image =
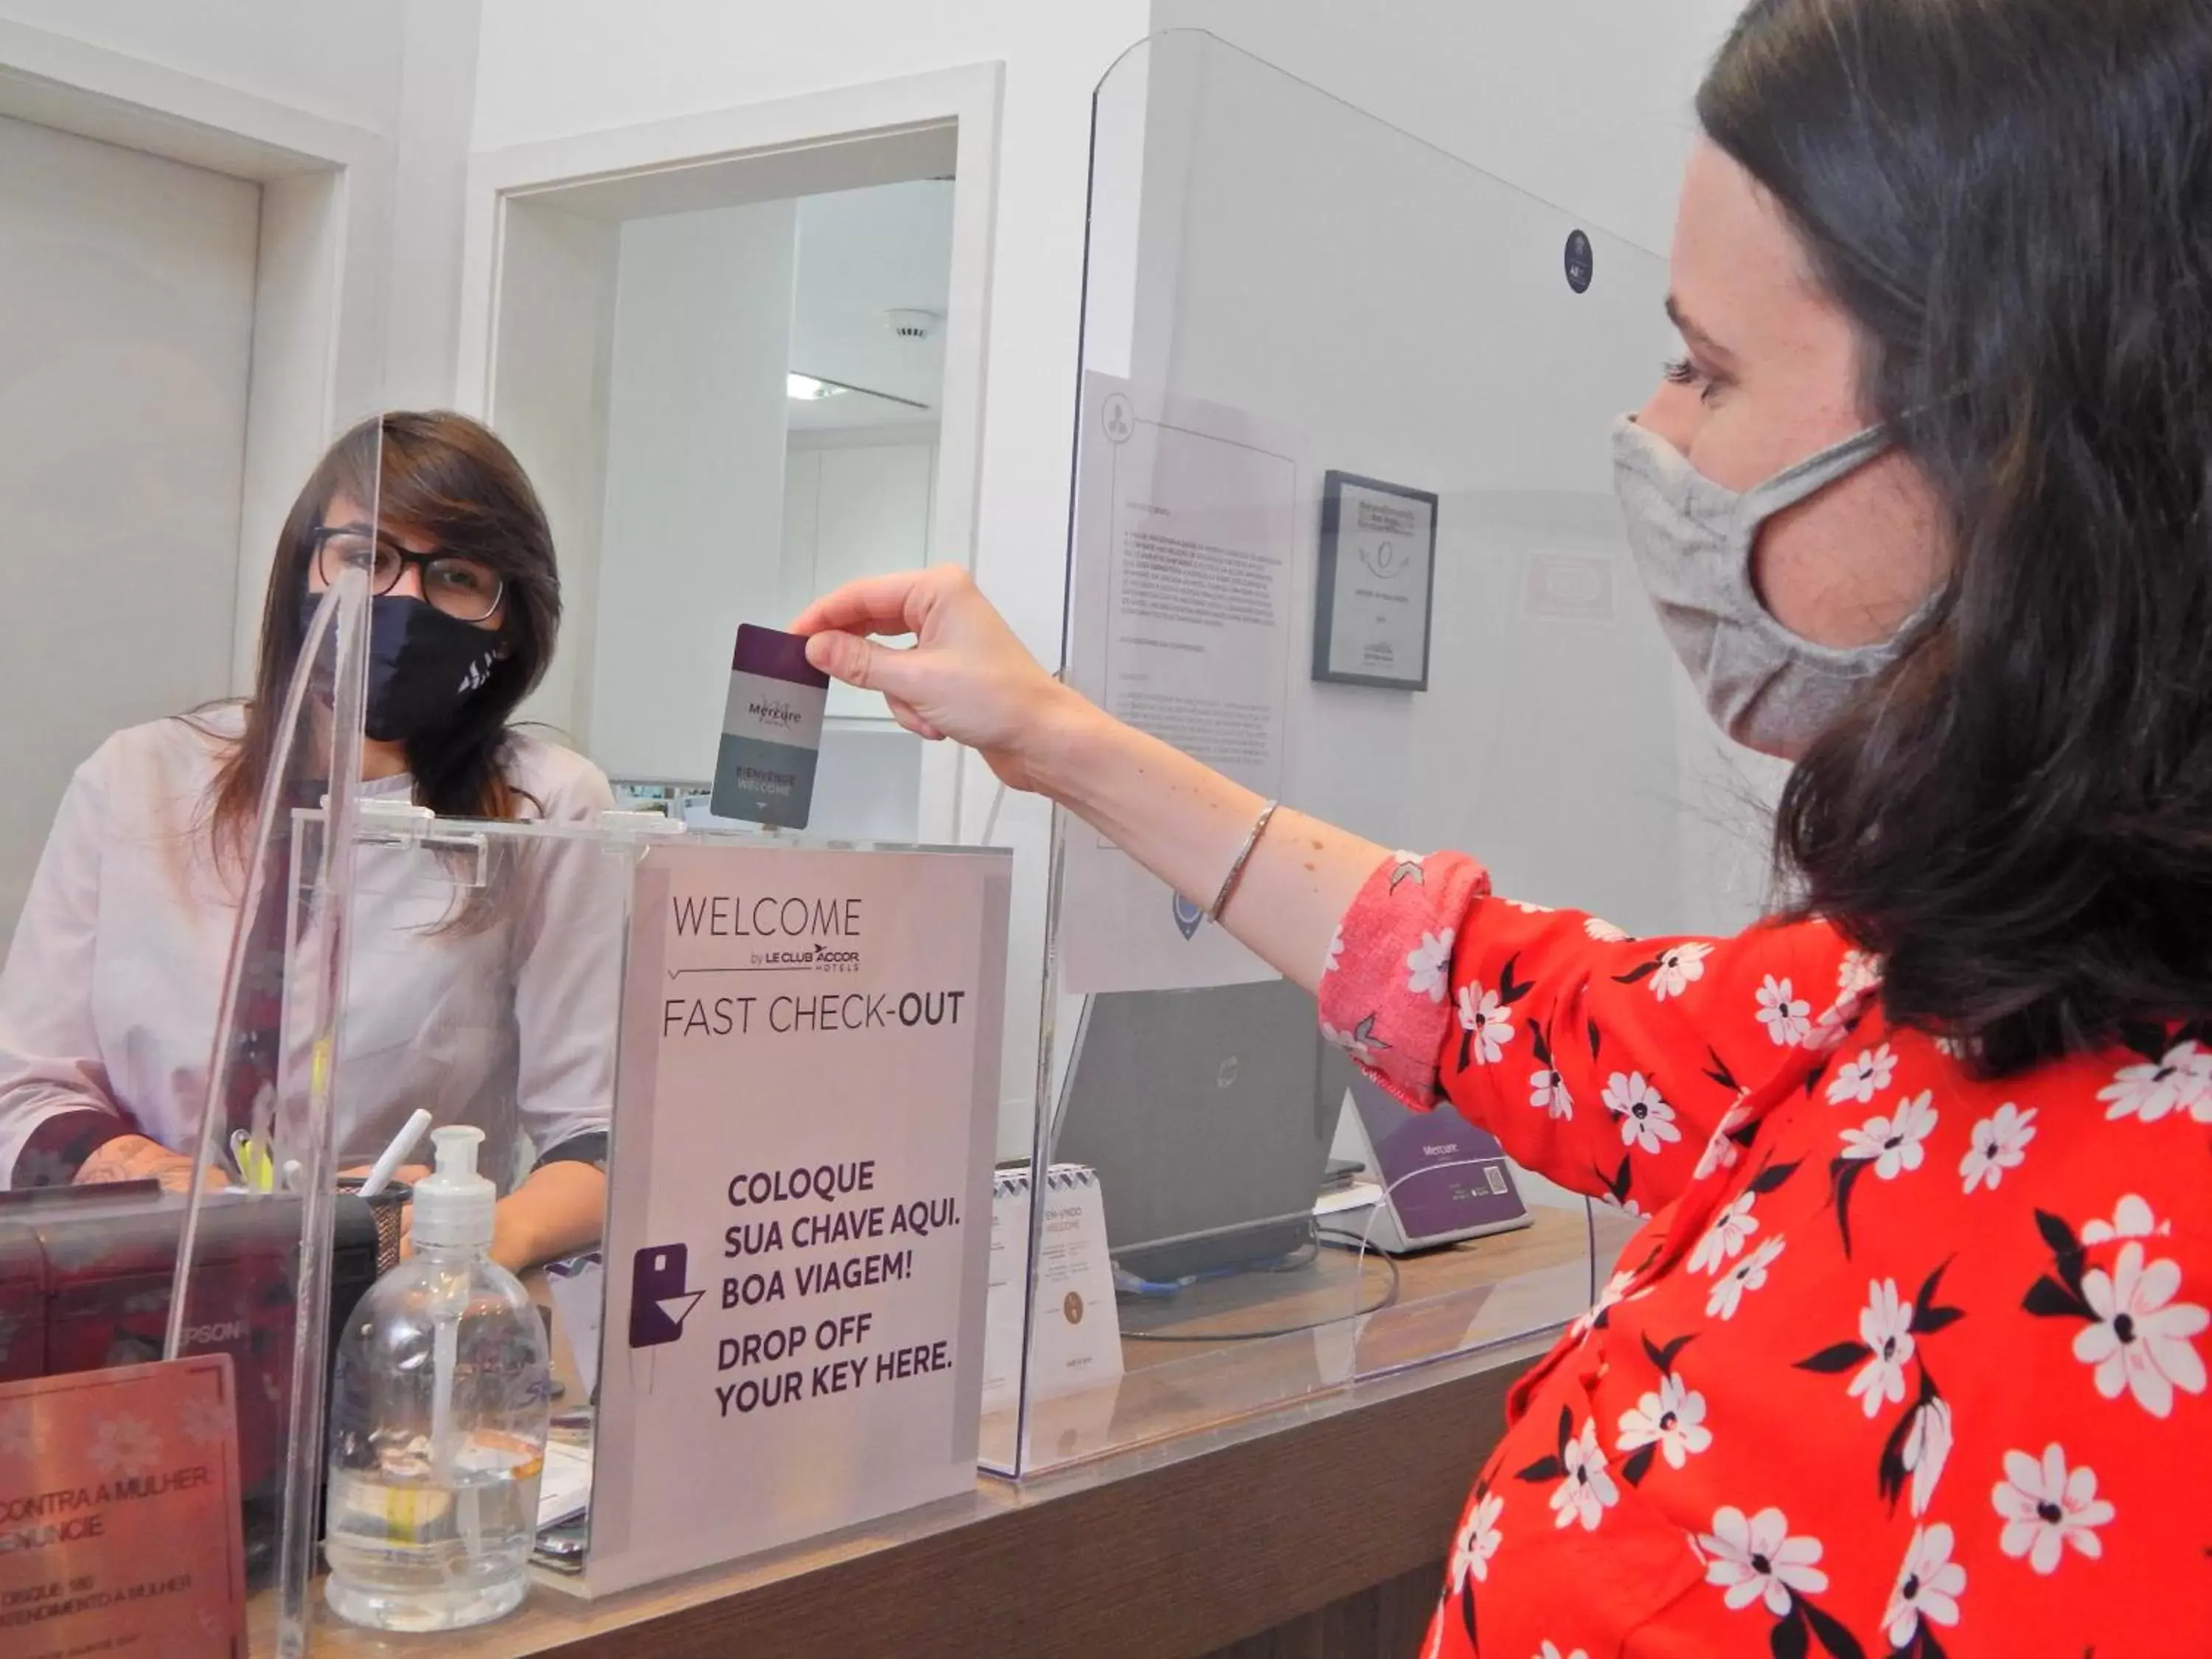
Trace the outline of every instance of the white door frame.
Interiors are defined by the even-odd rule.
[[[471,156],[468,177],[455,406],[495,421],[496,314],[507,204],[519,198],[650,178],[664,185],[675,208],[708,172],[744,168],[751,199],[767,199],[912,177],[912,157],[945,154],[949,138],[953,174],[952,237],[933,544],[971,567],[977,538],[1003,64],[985,63],[486,151]],[[919,814],[923,841],[958,840],[958,753],[954,744],[926,747]]]
[[[234,690],[250,690],[262,601],[276,537],[296,491],[315,465],[339,422],[380,407],[386,322],[378,306],[391,206],[392,147],[384,135],[161,64],[16,22],[0,20],[0,114],[260,184],[262,207],[244,460],[233,665]]]

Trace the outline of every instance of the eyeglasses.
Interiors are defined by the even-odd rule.
[[[408,567],[418,568],[424,599],[434,608],[460,622],[478,623],[495,614],[503,597],[504,579],[483,561],[465,556],[410,552],[362,526],[320,526],[314,532],[317,574],[325,586],[332,586],[346,569],[367,571],[372,594],[380,596],[394,591]]]

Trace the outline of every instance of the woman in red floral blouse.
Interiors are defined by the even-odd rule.
[[[2212,1655],[2212,7],[2206,0],[1756,0],[1709,76],[1679,213],[1670,303],[1686,353],[1613,444],[1631,546],[1683,662],[1730,733],[1796,762],[1778,818],[1778,860],[1793,902],[1738,939],[1631,940],[1598,918],[1501,901],[1468,858],[1395,853],[1257,798],[1049,680],[957,570],[862,582],[817,603],[799,623],[822,668],[883,692],[910,729],[973,744],[1009,784],[1042,791],[1094,824],[1319,998],[1328,1032],[1411,1103],[1448,1097],[1535,1170],[1649,1218],[1595,1307],[1514,1390],[1504,1442],[1474,1482],[1428,1650],[1455,1656]],[[865,637],[913,633],[904,653]]]

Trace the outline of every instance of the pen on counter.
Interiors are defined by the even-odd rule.
[[[374,1197],[388,1184],[393,1173],[415,1146],[430,1123],[432,1115],[427,1109],[417,1109],[410,1115],[394,1139],[376,1161],[359,1191],[359,1197]]]
[[[228,1144],[234,1164],[248,1190],[264,1193],[272,1190],[275,1171],[271,1153],[242,1129],[230,1134]]]

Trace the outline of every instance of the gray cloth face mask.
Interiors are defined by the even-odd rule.
[[[1866,683],[1895,660],[1910,623],[1888,640],[1859,647],[1828,648],[1784,629],[1762,605],[1753,581],[1752,554],[1759,529],[1766,520],[1871,462],[1890,446],[1886,428],[1875,426],[1809,457],[1745,493],[1729,489],[1700,475],[1677,449],[1626,416],[1613,430],[1615,489],[1626,520],[1628,542],[1665,634],[1697,686],[1713,720],[1736,741],[1770,755],[1792,759],[1803,751]]]

